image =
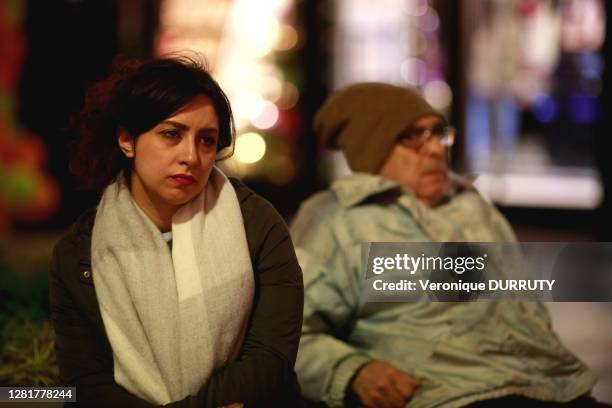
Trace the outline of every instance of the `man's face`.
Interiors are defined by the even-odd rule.
[[[446,157],[446,149],[437,137],[431,137],[419,147],[407,139],[397,141],[379,172],[381,176],[391,179],[410,189],[421,201],[430,206],[439,203],[444,196],[448,183],[448,172]],[[433,131],[443,125],[443,121],[439,116],[429,115],[418,119],[410,128],[408,132],[415,135],[422,134],[428,130]]]

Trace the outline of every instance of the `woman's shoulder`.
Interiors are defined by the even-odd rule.
[[[96,208],[92,207],[80,215],[69,228],[67,232],[62,236],[55,246],[58,253],[66,250],[72,250],[82,248],[89,249],[89,245],[94,224],[96,212]]]
[[[256,260],[257,254],[266,253],[277,246],[279,242],[290,241],[288,229],[284,220],[269,201],[268,201],[254,192],[242,182],[233,178],[229,178],[234,187],[240,205],[248,243],[252,258]]]
[[[229,179],[236,192],[237,197],[240,205],[245,224],[247,228],[253,224],[256,227],[263,227],[269,224],[284,223],[283,219],[270,202],[256,193],[248,187],[241,181],[235,178],[231,177]]]
[[[88,305],[92,303],[89,290],[82,290],[88,287],[93,288],[93,284],[91,270],[91,238],[96,211],[94,207],[80,215],[65,234],[56,244],[54,248],[52,263],[50,271],[53,279],[58,279],[64,282],[72,293],[78,293],[79,300],[75,299],[75,302],[84,302]]]

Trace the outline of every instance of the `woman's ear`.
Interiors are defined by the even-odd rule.
[[[118,136],[117,138],[119,147],[127,158],[134,158],[134,140],[127,130],[122,127],[118,131]]]

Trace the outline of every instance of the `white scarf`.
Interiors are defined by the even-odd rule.
[[[254,278],[242,216],[235,190],[227,178],[214,167],[209,180],[201,194],[180,208],[172,219],[172,252],[155,225],[133,201],[125,182],[117,181],[106,188],[98,208],[92,236],[92,270],[96,293],[105,327],[113,352],[114,376],[117,383],[139,397],[156,404],[166,404],[196,394],[214,370],[224,366],[239,354],[251,310],[254,293]]]

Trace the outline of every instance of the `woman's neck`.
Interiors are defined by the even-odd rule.
[[[172,217],[173,213],[169,215],[164,215],[159,212],[154,210],[152,211],[139,205],[139,206],[143,211],[162,233],[166,232],[171,231],[172,227]]]
[[[136,195],[132,194],[132,199],[145,214],[157,227],[162,232],[167,232],[172,230],[172,218],[177,209],[175,206],[166,205],[158,203],[155,205],[148,195]]]

